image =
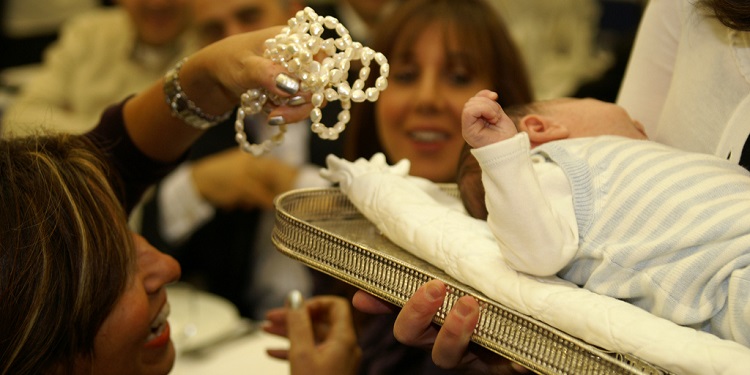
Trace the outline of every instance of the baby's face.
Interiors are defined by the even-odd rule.
[[[623,108],[615,104],[605,102],[594,99],[580,99],[562,98],[548,101],[545,106],[545,112],[550,112],[556,121],[563,123],[570,131],[570,138],[577,138],[604,135],[617,135],[635,139],[647,139],[644,128],[638,121],[633,120]]]

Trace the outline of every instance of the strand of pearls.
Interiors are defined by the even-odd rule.
[[[390,68],[386,58],[383,54],[352,40],[347,28],[334,17],[317,15],[313,9],[307,7],[288,21],[288,25],[274,38],[266,40],[264,56],[283,66],[300,81],[300,90],[312,93],[311,98],[313,109],[310,113],[311,130],[322,139],[336,140],[345,129],[350,119],[351,102],[377,101],[381,91],[386,89]],[[235,124],[236,138],[242,149],[257,156],[261,155],[282,142],[286,128],[280,125],[280,131],[271,139],[259,144],[250,144],[244,131],[244,116],[261,112],[268,101],[278,105],[284,104],[284,101],[262,89],[252,89],[241,96],[241,103]],[[341,102],[342,109],[337,118],[337,122],[331,127],[321,124],[322,112],[320,108],[324,102],[332,102],[337,100]],[[361,61],[362,66],[354,83],[350,86],[347,80],[351,62],[357,60]],[[375,86],[366,88],[365,81],[369,78],[372,60],[379,65],[379,76],[375,81]],[[324,40],[321,36],[326,29],[335,30],[338,38],[329,38]],[[321,62],[313,58],[321,52],[326,55]]]
[[[268,100],[268,95],[264,90],[252,89],[241,95],[241,103],[236,115],[235,128],[236,133],[235,138],[242,150],[255,156],[259,156],[271,151],[275,147],[279,145],[283,142],[284,135],[286,132],[286,125],[278,125],[279,131],[270,139],[266,140],[259,144],[251,144],[248,140],[245,130],[245,117],[248,115],[256,114],[262,111],[264,106]]]

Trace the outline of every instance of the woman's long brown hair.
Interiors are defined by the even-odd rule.
[[[68,135],[50,135],[0,140],[0,374],[32,374],[47,373],[53,369],[65,373],[71,372],[76,360],[87,360],[94,356],[94,338],[103,322],[124,290],[134,267],[134,250],[124,211],[112,190],[105,162],[94,146],[85,137]]]

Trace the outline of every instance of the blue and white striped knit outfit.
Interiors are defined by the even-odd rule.
[[[570,182],[579,240],[577,252],[571,262],[558,272],[559,276],[595,292],[624,300],[677,323],[713,333],[723,338],[732,339],[750,347],[750,174],[742,168],[714,156],[680,151],[655,142],[607,136],[554,141],[537,147],[530,153],[541,155],[560,166]],[[513,176],[504,176],[507,183],[514,183]]]

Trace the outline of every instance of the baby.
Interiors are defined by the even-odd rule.
[[[624,300],[676,323],[712,333],[750,346],[750,229],[750,174],[740,167],[714,156],[680,151],[648,140],[642,126],[618,106],[590,99],[557,99],[504,110],[496,101],[498,94],[483,90],[465,104],[462,117],[463,136],[472,149],[464,154],[459,171],[459,187],[466,209],[475,217],[487,216],[487,221],[508,264],[516,270],[538,276],[557,275],[595,292]]]

